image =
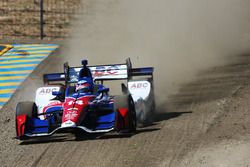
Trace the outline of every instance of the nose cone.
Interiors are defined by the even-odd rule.
[[[67,121],[62,123],[61,126],[62,127],[66,128],[67,127],[76,127],[76,125],[73,121],[69,120]]]

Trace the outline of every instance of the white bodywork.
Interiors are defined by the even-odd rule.
[[[76,124],[70,120],[66,120],[68,121],[62,123],[61,126],[62,127],[66,128],[67,127],[76,127]]]
[[[52,93],[54,91],[58,91],[60,90],[60,86],[48,86],[46,87],[41,87],[37,89],[36,93],[35,102],[37,106],[38,110],[38,114],[41,114],[43,112],[43,108],[49,104],[51,99],[55,98],[54,94],[53,96]],[[41,119],[43,120],[46,118],[42,115],[38,117]]]
[[[152,120],[152,114],[155,108],[154,96],[154,92],[152,83],[150,82],[151,80],[146,79],[144,80],[132,80],[128,82],[128,89],[133,99],[135,104],[135,108],[136,112],[137,122],[139,125],[140,126],[146,125],[146,124],[151,122]]]
[[[151,83],[147,81],[129,81],[128,83],[128,87],[129,91],[131,94],[134,101],[135,102],[139,100],[139,99],[146,100],[150,93],[151,89]]]

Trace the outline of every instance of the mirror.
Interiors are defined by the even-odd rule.
[[[121,84],[122,90],[122,91],[125,95],[126,94],[129,92],[127,87],[126,87],[124,83]]]
[[[58,91],[52,91],[52,95],[54,96],[58,96],[62,95],[62,92]]]
[[[102,93],[107,92],[105,93],[109,92],[109,88],[102,88],[98,90],[98,93]]]

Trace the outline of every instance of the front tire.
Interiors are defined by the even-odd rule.
[[[19,102],[16,107],[16,116],[22,115],[26,115],[30,118],[32,118],[36,116],[37,114],[37,107],[35,103],[34,102],[30,102],[29,101],[25,102]]]
[[[18,135],[21,135],[19,134],[18,133],[18,124],[17,120],[18,116],[25,115],[26,115],[27,119],[31,119],[35,117],[37,114],[37,107],[35,103],[33,102],[19,102],[16,107],[16,133],[18,137],[23,137]]]
[[[128,131],[126,132],[132,133],[136,131],[136,115],[134,103],[132,98],[131,95],[120,95],[114,97],[114,107],[116,114],[116,124],[115,126],[117,131],[124,132]],[[125,116],[122,116],[120,112],[119,113],[119,109],[128,109],[128,110]]]

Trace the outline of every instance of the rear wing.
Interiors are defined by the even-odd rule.
[[[88,66],[91,71],[94,80],[102,80],[100,81],[107,80],[128,80],[132,79],[133,76],[146,76],[153,77],[153,67],[132,68],[132,66],[130,58],[128,58],[124,64],[101,65],[92,66]],[[70,67],[67,62],[64,65],[64,73],[58,73],[44,74],[43,79],[44,77],[44,83],[56,82],[60,81],[64,81],[66,83],[64,84],[72,83],[76,83],[78,80],[79,71],[80,71],[82,67]]]

